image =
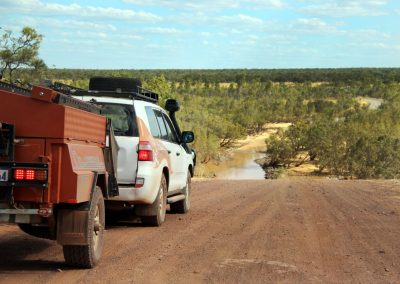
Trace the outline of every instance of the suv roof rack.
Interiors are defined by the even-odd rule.
[[[56,91],[66,94],[76,96],[81,96],[102,97],[123,98],[140,100],[158,104],[159,95],[152,91],[145,89],[140,86],[136,86],[137,91],[121,91],[121,89],[117,89],[114,91],[87,90],[86,90],[65,84],[59,82],[55,82],[49,87]]]

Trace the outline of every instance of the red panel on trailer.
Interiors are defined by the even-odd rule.
[[[53,103],[6,91],[0,90],[1,101],[0,108],[0,121],[16,125],[16,137],[45,138],[74,139],[99,143],[105,143],[106,122],[106,118],[100,115]]]
[[[40,157],[41,157],[45,155],[45,139],[21,139],[15,143],[15,161],[18,162],[22,162],[39,163],[43,161]]]

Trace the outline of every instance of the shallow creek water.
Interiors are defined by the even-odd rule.
[[[265,179],[265,173],[261,166],[257,164],[254,160],[262,158],[266,155],[259,152],[255,149],[249,149],[247,150],[237,150],[232,152],[231,159],[221,162],[214,170],[217,179],[243,180],[244,179]]]
[[[253,179],[265,179],[265,173],[261,166],[254,161],[257,159],[264,158],[266,154],[262,153],[266,151],[265,140],[271,133],[276,132],[273,128],[260,135],[249,138],[242,142],[243,146],[231,151],[227,159],[207,166],[209,172],[215,174],[217,179],[230,179],[234,180]]]
[[[288,123],[271,123],[265,125],[265,130],[263,133],[253,136],[246,137],[247,139],[239,141],[239,145],[243,145],[240,147],[235,149],[230,153],[229,158],[216,164],[207,165],[207,168],[210,173],[214,173],[217,179],[243,180],[247,179],[260,180],[265,179],[265,173],[261,166],[254,161],[265,157],[265,152],[266,148],[265,139],[278,130],[278,129],[287,128],[292,124]]]

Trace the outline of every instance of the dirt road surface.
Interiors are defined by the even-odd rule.
[[[107,229],[105,250],[101,264],[93,270],[79,270],[66,267],[63,262],[62,249],[53,242],[33,238],[21,232],[14,226],[0,225],[0,283],[7,283],[278,283],[400,283],[400,183],[393,181],[351,181],[296,179],[274,181],[206,181],[194,183],[191,213],[186,215],[168,215],[166,223],[160,228],[149,228],[134,224],[122,224]]]

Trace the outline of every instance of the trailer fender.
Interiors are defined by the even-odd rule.
[[[76,205],[64,205],[59,208],[57,212],[57,242],[61,245],[88,245],[88,229],[87,231],[89,216],[89,211],[93,196],[95,190],[98,184],[99,176],[98,172],[93,172],[94,176],[91,188],[90,196],[90,200],[86,202]],[[104,188],[102,191],[104,195]],[[101,177],[105,175],[100,175]]]
[[[57,225],[57,242],[61,245],[88,245],[88,239],[87,232],[89,212],[86,205],[81,208],[69,209],[62,209],[58,210]]]

